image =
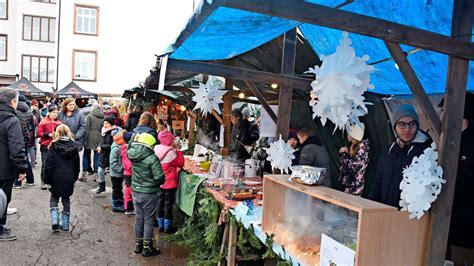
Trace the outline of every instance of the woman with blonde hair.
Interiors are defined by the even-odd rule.
[[[60,230],[69,231],[70,215],[70,197],[73,193],[75,183],[78,179],[80,171],[80,166],[79,151],[77,145],[75,144],[73,134],[67,125],[62,124],[57,126],[53,135],[53,139],[49,146],[44,169],[44,181],[51,186],[49,190],[51,194],[50,203],[50,211],[52,226],[52,230],[56,232]],[[59,210],[58,205],[60,198],[63,205],[61,224],[59,222]]]
[[[157,142],[158,140],[157,127],[157,123],[155,119],[151,113],[149,112],[144,112],[140,117],[137,127],[133,130],[133,132],[138,134],[143,133],[148,133],[152,135],[155,139]]]

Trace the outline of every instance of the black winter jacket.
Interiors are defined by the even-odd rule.
[[[34,116],[32,112],[26,103],[22,101],[19,101],[18,104],[16,112],[17,116],[20,121],[22,129],[23,136],[24,142],[29,146],[27,147],[31,147],[35,145],[35,127]]]
[[[74,185],[78,178],[80,171],[80,161],[78,148],[74,141],[66,139],[59,139],[58,141],[52,142],[47,154],[44,166],[44,171],[45,175],[44,180],[46,184],[50,184],[51,186],[50,190],[51,194],[57,197],[70,197],[73,193]]]
[[[142,113],[136,112],[131,112],[128,117],[127,124],[126,122],[125,129],[128,131],[132,131],[137,127],[141,114]]]
[[[449,236],[449,243],[465,248],[474,248],[474,227],[473,223],[474,219],[474,122],[471,122],[467,129],[462,132],[461,139],[461,145],[459,159],[458,171],[456,181],[455,190]]]
[[[100,146],[101,149],[100,154],[101,154],[100,161],[100,167],[104,169],[110,165],[110,161],[109,163],[110,158],[111,146],[114,143],[113,138],[111,134],[112,130],[111,128],[110,130],[105,133],[105,135],[102,135],[102,140]]]
[[[418,130],[417,134],[411,143],[402,147],[398,144],[399,140],[397,139],[391,146],[386,154],[382,154],[378,164],[376,175],[368,198],[378,202],[400,208],[399,204],[401,191],[399,187],[403,177],[403,169],[410,165],[414,157],[422,154],[426,148],[430,147],[432,142],[431,138],[425,132]]]
[[[319,167],[326,168],[327,172],[326,177],[322,185],[324,186],[331,187],[330,172],[330,159],[329,154],[326,148],[319,139],[315,136],[309,136],[302,145],[299,157],[298,165],[306,165],[315,167]]]
[[[17,179],[19,174],[25,174],[27,167],[27,163],[25,153],[25,146],[22,136],[21,124],[16,115],[15,109],[5,104],[0,104],[0,180]]]

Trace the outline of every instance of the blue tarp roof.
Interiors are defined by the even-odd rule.
[[[231,58],[251,50],[279,36],[294,27],[298,27],[317,54],[330,54],[334,52],[342,35],[341,31],[314,25],[223,7],[219,7],[181,45],[171,54],[171,58],[190,60],[219,60]],[[366,0],[352,2],[341,9],[391,21],[446,35],[450,35],[453,0]],[[448,55],[422,50],[410,54],[408,58],[428,94],[444,92],[446,81]],[[411,93],[405,81],[392,60],[374,64],[378,71],[372,75],[372,82],[375,86],[374,92],[386,94],[407,94]],[[369,63],[390,58],[390,55],[382,40],[350,33],[354,48],[358,56],[366,54],[370,56]],[[468,85],[469,90],[474,89],[474,64],[470,62]],[[337,2],[333,0],[311,0],[310,2],[330,6],[334,6],[345,1]],[[406,52],[411,51],[416,48],[401,45]]]

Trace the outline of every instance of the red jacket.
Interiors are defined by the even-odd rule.
[[[121,148],[121,154],[123,170],[123,175],[126,176],[132,176],[132,163],[129,159],[126,152],[127,152],[127,148],[128,146],[127,144],[123,144],[120,148]]]
[[[162,169],[165,174],[165,183],[160,187],[163,189],[173,189],[178,187],[178,173],[180,169],[184,166],[184,157],[183,153],[179,150],[174,150],[172,147],[160,144],[160,145],[155,146],[155,153],[159,159],[162,167]]]
[[[52,119],[48,117],[44,117],[39,124],[37,130],[37,135],[40,139],[39,143],[43,146],[47,146],[52,142],[53,138],[49,136],[50,133],[54,133],[55,130],[57,126],[61,124],[61,123],[62,122],[57,119],[53,121]]]

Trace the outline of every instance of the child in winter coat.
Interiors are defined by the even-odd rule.
[[[145,257],[159,255],[159,249],[155,249],[152,242],[154,218],[156,216],[157,194],[160,190],[160,186],[164,183],[164,174],[162,170],[160,162],[153,150],[156,140],[150,133],[140,133],[129,145],[127,152],[128,157],[133,164],[132,175],[132,187],[134,195],[134,206],[136,211],[135,224],[136,246],[135,253],[141,253]]]
[[[97,150],[100,154],[100,163],[98,171],[99,186],[97,188],[95,192],[100,193],[105,191],[105,170],[109,165],[109,161],[111,146],[113,142],[113,138],[111,133],[115,128],[114,123],[114,119],[110,117],[106,117],[104,120],[101,135],[102,133],[102,140],[100,145]]]
[[[60,229],[67,231],[69,230],[70,217],[70,197],[73,193],[75,183],[78,179],[80,171],[80,161],[78,148],[74,141],[72,133],[68,126],[64,125],[59,125],[56,129],[46,157],[46,160],[44,170],[44,181],[51,186],[50,190],[51,194],[50,203],[50,211],[52,226],[52,230],[56,232]],[[61,220],[61,225],[59,225],[59,212],[58,203],[60,199],[63,205],[63,208]]]
[[[116,127],[116,129],[112,130],[112,135],[114,142],[111,147],[110,156],[110,174],[112,185],[112,212],[124,212],[124,205],[122,188],[123,178],[123,169],[121,155],[121,146],[126,143],[123,138],[124,131],[120,127]]]
[[[175,231],[172,225],[173,217],[172,211],[178,184],[179,171],[184,165],[184,157],[182,152],[174,146],[174,136],[168,131],[166,130],[159,133],[158,137],[161,144],[156,146],[154,150],[161,163],[162,168],[165,175],[165,182],[161,187],[162,190],[158,193],[158,200],[157,221],[160,232],[171,233]]]
[[[47,110],[48,110],[47,116],[43,118],[39,124],[37,130],[37,135],[39,138],[42,165],[41,174],[41,189],[46,190],[47,188],[44,183],[44,171],[47,153],[48,153],[48,148],[53,139],[53,134],[55,131],[56,127],[62,123],[58,119],[58,107],[52,104],[48,106]]]
[[[123,175],[125,183],[123,188],[125,215],[134,215],[133,197],[133,193],[131,185],[132,179],[132,163],[129,159],[127,155],[128,141],[129,143],[132,136],[134,134],[130,132],[125,132],[123,136],[125,143],[121,147],[121,155],[123,170]]]
[[[361,125],[354,125],[349,128],[347,137],[351,147],[343,147],[339,150],[340,156],[340,169],[339,186],[340,190],[346,193],[358,196],[362,196],[364,188],[365,173],[369,162],[369,143],[367,139],[363,139],[365,127],[362,123]]]

